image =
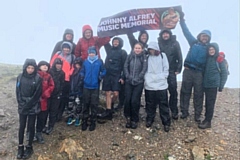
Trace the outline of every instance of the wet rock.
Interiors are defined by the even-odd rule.
[[[197,147],[199,146],[194,146],[192,150],[192,155],[193,153],[194,160],[204,160],[204,153],[205,153],[203,148]]]
[[[127,154],[126,159],[127,160],[136,160],[136,158],[135,154],[131,153],[129,154]]]
[[[41,155],[40,155],[37,160],[50,160],[50,158],[49,157],[45,157]]]
[[[67,139],[66,139],[61,143],[60,147],[60,151],[59,151],[60,153],[65,152],[68,154],[69,160],[71,160],[80,159],[83,155],[83,153],[84,149],[79,145],[81,144],[77,144],[73,139],[69,138]]]
[[[170,156],[169,155],[168,160],[176,160],[176,158],[172,156]]]

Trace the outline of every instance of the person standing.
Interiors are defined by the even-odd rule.
[[[36,115],[41,112],[40,107],[40,99],[42,92],[42,80],[40,76],[38,75],[37,70],[37,65],[35,60],[33,59],[26,59],[24,64],[23,67],[23,71],[22,73],[18,75],[16,85],[16,97],[18,105],[19,123],[19,129],[18,133],[19,143],[18,148],[17,159],[26,159],[30,158],[33,153],[33,146],[32,146],[35,130],[35,125]],[[26,126],[27,122],[28,123],[29,129],[29,139],[27,147],[26,145],[26,150],[24,150],[24,133]]]
[[[211,128],[211,122],[213,117],[215,104],[217,96],[217,91],[222,92],[222,91],[227,80],[228,74],[227,70],[226,63],[223,58],[219,59],[217,58],[221,55],[219,55],[219,48],[217,43],[211,43],[208,47],[208,54],[206,66],[204,74],[203,87],[204,87],[205,99],[205,119],[197,126],[201,129]]]
[[[172,30],[164,29],[160,32],[158,39],[158,44],[162,53],[163,51],[166,55],[168,60],[169,66],[169,73],[167,81],[168,81],[168,89],[170,94],[170,98],[168,103],[170,107],[171,111],[171,115],[174,120],[177,120],[178,118],[178,109],[177,105],[178,99],[177,100],[178,95],[177,88],[177,75],[181,73],[182,67],[182,54],[181,49],[179,43],[176,39],[176,36],[171,34],[173,33],[170,31]]]
[[[197,39],[192,35],[187,27],[187,26],[183,17],[184,15],[185,14],[181,13],[180,20],[180,24],[184,35],[188,42],[190,46],[190,48],[184,62],[184,68],[182,82],[180,97],[180,106],[182,114],[181,117],[183,119],[187,118],[189,115],[189,104],[191,96],[192,90],[193,88],[194,90],[194,97],[193,101],[194,105],[194,119],[198,124],[201,120],[201,114],[203,107],[203,72],[205,68],[206,61],[207,55],[207,46],[209,45],[211,38],[211,32],[208,30],[204,30],[198,34]]]
[[[142,44],[137,42],[134,46],[134,48],[129,55],[128,55],[124,65],[124,73],[126,78],[125,89],[125,96],[126,94],[125,100],[124,111],[124,115],[126,119],[126,128],[129,128],[136,129],[138,125],[139,119],[139,114],[140,104],[142,92],[144,85],[144,76],[146,72],[147,68],[147,57],[144,52],[144,48]]]

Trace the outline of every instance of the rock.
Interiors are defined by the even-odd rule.
[[[204,153],[205,153],[203,148],[197,147],[199,146],[194,146],[192,150],[192,155],[193,153],[194,160],[204,160],[205,158],[204,157]]]
[[[176,160],[176,158],[172,156],[170,156],[169,155],[168,160]]]
[[[60,153],[65,152],[68,154],[69,158],[69,160],[73,160],[82,158],[84,149],[72,139],[70,138],[64,140],[63,141],[60,146],[60,151],[59,151]]]
[[[185,138],[185,142],[188,143],[192,142],[197,138],[195,136],[191,135],[190,134],[186,140]]]
[[[136,135],[132,138],[136,140],[141,140],[142,138],[143,137],[139,136]]]
[[[40,155],[37,160],[50,160],[50,158],[49,157],[45,157],[41,155]]]
[[[0,109],[0,117],[5,117],[5,115],[3,109]]]

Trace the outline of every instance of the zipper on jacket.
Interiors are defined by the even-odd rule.
[[[131,77],[133,77],[132,79],[132,83],[133,85],[133,81],[135,73],[136,60],[136,55],[134,55],[135,60],[134,61],[133,76]]]

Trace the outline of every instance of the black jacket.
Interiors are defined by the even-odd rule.
[[[131,54],[129,54],[125,62],[124,67],[124,73],[126,78],[126,82],[127,82],[133,85],[137,85],[144,82],[144,76],[147,70],[147,57],[143,52],[139,54],[135,54],[132,50]]]
[[[118,76],[120,80],[120,78],[124,79],[123,73],[123,69],[125,61],[127,57],[127,53],[126,51],[122,49],[123,45],[123,40],[119,37],[114,37],[112,41],[112,45],[109,43],[105,45],[104,46],[105,50],[107,54],[107,56],[105,60],[106,75],[111,75]],[[117,39],[119,41],[119,45],[116,47],[113,46],[113,41]]]
[[[181,49],[179,43],[176,39],[176,36],[171,34],[173,33],[169,30],[162,30],[159,35],[158,40],[159,47],[161,51],[165,53],[168,59],[169,65],[169,72],[177,72],[181,73],[183,60],[182,59],[182,54]],[[170,38],[168,40],[164,40],[162,37],[162,35],[164,32],[168,32],[170,34]]]
[[[17,77],[16,88],[16,96],[18,104],[18,112],[19,114],[28,115],[32,115],[37,114],[41,111],[40,108],[40,99],[42,92],[42,80],[38,74],[37,73],[37,67],[36,63],[34,59],[26,59],[26,60],[23,66],[23,72]],[[34,67],[34,71],[32,74],[28,74],[26,70],[28,66],[32,66]]]
[[[57,57],[54,61],[54,62],[51,69],[50,68],[49,72],[52,77],[54,82],[54,86],[55,86],[53,91],[51,95],[51,98],[57,98],[61,96],[62,94],[63,89],[64,85],[65,77],[65,73],[61,70],[57,70],[56,67],[56,63],[58,63],[58,61],[62,61],[58,58]]]
[[[50,61],[54,55],[55,54],[59,51],[62,51],[62,48],[61,47],[63,42],[66,41],[70,42],[72,45],[72,50],[71,54],[75,55],[74,54],[74,53],[76,45],[73,41],[74,35],[73,30],[71,29],[66,29],[63,35],[63,40],[56,43],[56,44],[52,52],[51,59],[50,57]],[[71,41],[66,40],[66,34],[72,34],[73,37]]]

